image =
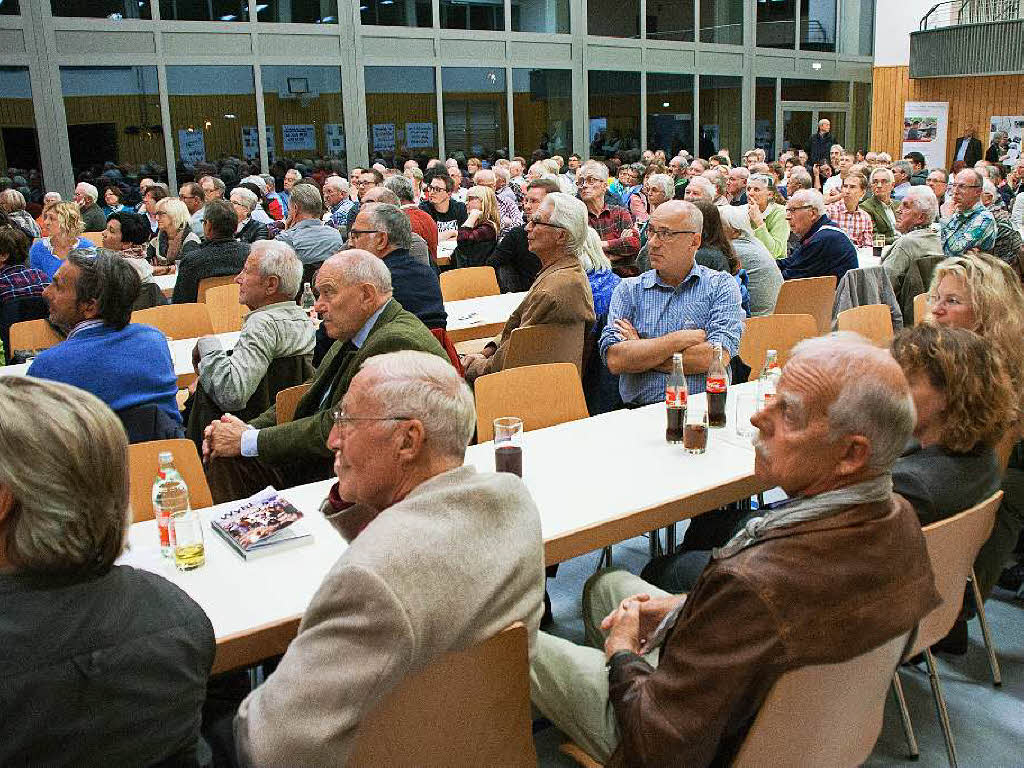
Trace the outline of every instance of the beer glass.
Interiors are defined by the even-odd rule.
[[[522,444],[523,424],[522,420],[516,417],[502,417],[494,420],[494,438],[495,468],[497,472],[510,472],[522,478]]]
[[[691,397],[684,421],[683,445],[688,454],[703,454],[706,450],[709,427],[707,408],[700,408],[694,407],[697,397]]]

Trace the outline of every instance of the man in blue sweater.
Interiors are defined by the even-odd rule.
[[[849,236],[824,214],[824,197],[817,190],[801,190],[790,197],[786,204],[786,215],[792,233],[799,238],[799,243],[788,257],[777,262],[784,278],[791,279],[834,275],[838,283],[848,270],[858,268],[857,250]]]
[[[93,393],[116,412],[148,404],[156,405],[176,424],[182,423],[176,401],[177,381],[166,337],[154,327],[129,323],[133,304],[140,290],[140,280],[137,272],[127,261],[111,253],[95,256],[73,249],[43,293],[50,310],[50,320],[68,333],[66,341],[40,353],[28,370],[29,375],[63,382]]]

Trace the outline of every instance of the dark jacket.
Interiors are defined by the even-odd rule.
[[[437,275],[431,267],[413,258],[407,249],[396,249],[386,255],[383,259],[391,274],[394,298],[400,303],[405,310],[412,313],[429,328],[445,328],[447,317]]]
[[[538,257],[529,250],[528,241],[524,225],[513,228],[499,241],[487,263],[496,270],[498,281],[502,292],[519,292],[529,290],[541,268],[541,263]]]
[[[269,234],[267,225],[250,218],[242,228],[236,232],[235,237],[239,241],[251,244],[256,241],[269,239]]]
[[[728,558],[714,559],[705,568],[661,647],[657,669],[636,653],[615,654],[609,670],[609,700],[615,711],[622,738],[607,767],[685,765],[691,768],[730,763],[769,691],[784,673],[805,666],[844,662],[910,631],[939,602],[919,521],[907,501],[894,496],[891,502],[859,505],[831,516],[767,531],[759,542]]]
[[[789,256],[778,261],[778,265],[785,279],[791,279],[834,275],[839,283],[847,271],[858,267],[857,250],[850,238],[826,216],[822,215],[801,240]]]
[[[816,131],[809,139],[808,144],[808,167],[812,167],[814,163],[822,161],[828,161],[830,157],[830,150],[833,145],[837,143],[833,135],[829,132],[823,135]]]
[[[84,225],[84,232],[102,232],[106,227],[106,219],[101,208],[95,203],[94,203],[80,212]]]
[[[435,223],[447,224],[449,226],[439,226],[438,229],[440,231],[449,229],[453,231],[462,226],[468,217],[468,210],[465,204],[453,199],[449,201],[449,208],[447,212],[443,213],[438,212],[430,201],[422,201],[419,207],[427,213],[434,219]]]
[[[924,168],[910,175],[910,184],[914,186],[926,185],[927,177],[929,172],[927,168]]]
[[[453,254],[454,264],[457,268],[480,266],[484,266],[492,255],[496,247],[498,234],[491,225],[485,222],[475,227],[460,226],[457,232],[457,244]]]
[[[172,304],[197,302],[199,281],[211,277],[237,275],[244,267],[251,245],[231,238],[209,239],[186,254],[179,263],[178,274],[172,298]]]
[[[177,764],[194,764],[206,686],[216,650],[213,629],[204,611],[178,587],[154,573],[120,565],[99,578],[72,584],[43,584],[25,575],[0,573],[0,714],[0,765],[91,766]]]
[[[993,495],[1000,487],[1002,473],[993,448],[984,448],[964,454],[955,454],[936,444],[924,449],[915,441],[897,461],[893,469],[893,490],[911,503],[923,526],[945,519],[965,510]]]
[[[955,162],[963,142],[968,142],[968,146],[964,156],[964,162],[966,167],[973,167],[978,161],[982,159],[982,145],[980,139],[964,136],[957,139],[956,140],[951,162]]]

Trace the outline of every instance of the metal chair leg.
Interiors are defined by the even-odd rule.
[[[951,730],[947,709],[936,668],[934,656],[927,647],[924,652],[934,699],[938,716],[945,741],[950,768],[958,768],[958,764],[954,740]]]
[[[898,670],[894,674],[891,689],[899,709],[903,728],[909,751],[909,758],[915,760],[919,758],[919,750],[910,715],[905,698]]]
[[[666,534],[666,543],[665,548],[666,554],[671,554],[675,552],[676,548],[676,526],[674,522],[665,528]]]
[[[978,618],[980,623],[992,675],[994,687],[1001,687],[1001,673],[991,636],[983,601],[977,583],[973,567],[972,566],[970,581]]]
[[[649,532],[649,550],[650,558],[654,559],[662,554],[662,550],[660,534],[660,529],[656,529]]]
[[[612,547],[609,546],[602,549],[597,566],[596,571],[600,571],[605,565],[606,562],[608,567],[612,567],[613,564],[612,559]]]

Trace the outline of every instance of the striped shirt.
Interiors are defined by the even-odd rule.
[[[826,215],[849,236],[857,247],[871,247],[873,243],[874,226],[871,217],[867,212],[857,208],[852,212],[848,211],[846,205],[843,201],[826,206]]]
[[[997,228],[994,217],[979,201],[975,206],[964,212],[958,212],[941,222],[941,238],[944,252],[947,257],[963,255],[967,250],[974,248],[990,253],[995,244]]]
[[[624,279],[613,293],[608,315],[608,322],[600,338],[600,352],[605,363],[609,347],[624,340],[614,323],[619,319],[625,319],[632,323],[642,338],[656,338],[678,330],[704,329],[707,343],[720,343],[731,356],[736,355],[745,317],[736,280],[727,273],[709,269],[696,263],[680,285],[674,288],[660,280],[655,270],[650,270],[637,277]],[[624,404],[645,405],[664,400],[667,373],[651,370],[643,373],[624,373],[619,376],[619,390]],[[687,374],[688,391],[693,395],[705,391],[706,373]]]

